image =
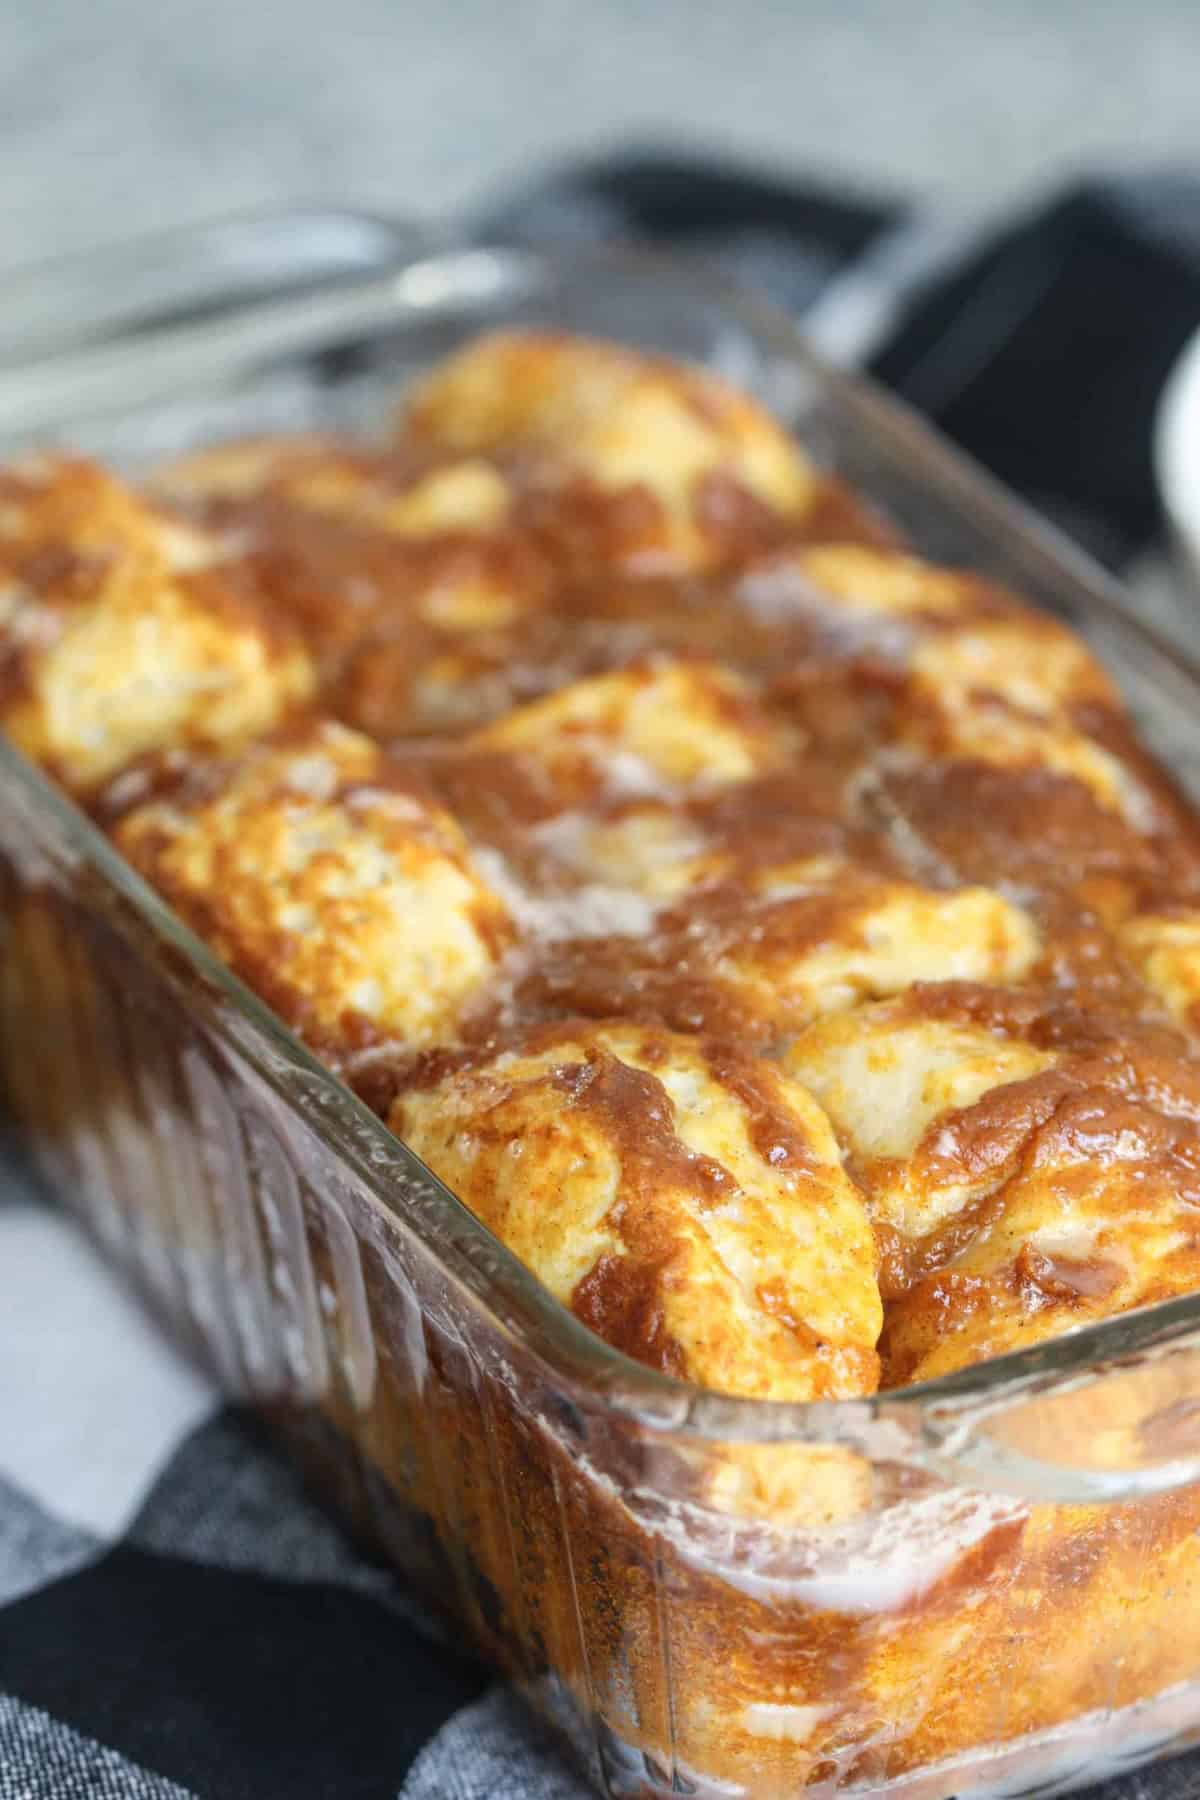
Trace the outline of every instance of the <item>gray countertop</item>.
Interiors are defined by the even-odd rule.
[[[838,178],[914,192],[966,212],[1003,203],[1078,168],[1156,160],[1200,160],[1200,5],[1191,0],[840,0],[599,0],[446,0],[431,6],[383,0],[0,0],[0,267],[165,224],[301,198],[350,200],[401,213],[430,215],[461,207],[559,154],[657,141],[688,142]]]

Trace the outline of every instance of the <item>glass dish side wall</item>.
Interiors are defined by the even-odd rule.
[[[780,1443],[757,1408],[622,1385],[615,1358],[575,1359],[553,1327],[505,1307],[502,1252],[493,1281],[476,1253],[469,1280],[447,1251],[438,1206],[380,1128],[352,1121],[339,1094],[138,898],[14,756],[0,763],[0,840],[6,944],[0,999],[0,1061],[12,1108],[40,1164],[172,1322],[205,1349],[230,1387],[257,1400],[408,1573],[454,1610],[568,1731],[610,1793],[722,1792],[770,1796],[864,1788],[940,1797],[1089,1779],[1111,1754],[1147,1755],[1186,1738],[1200,1723],[1199,1489],[1178,1483],[1194,1444],[1195,1318],[1183,1317],[1157,1357],[1129,1354],[1114,1369],[996,1383],[965,1406],[915,1398],[780,1421]],[[1086,586],[970,489],[961,515],[941,500],[905,425],[797,360],[786,335],[701,294],[692,278],[557,270],[470,255],[419,264],[377,302],[375,325],[259,366],[252,381],[237,364],[169,404],[82,420],[63,435],[118,459],[266,426],[372,423],[409,372],[484,324],[536,317],[689,353],[758,389],[926,544],[1038,588],[1038,570],[1062,608],[1085,604]],[[1156,672],[1154,649],[1099,605],[1093,615],[1120,642],[1160,725],[1174,704],[1186,729],[1188,676]],[[1077,1464],[1106,1475],[1120,1503],[1079,1499]],[[963,1421],[979,1458],[979,1479],[964,1478]],[[1149,1419],[1174,1425],[1164,1445],[1146,1440]]]
[[[372,1182],[299,1104],[306,1071],[261,1046],[247,1056],[224,992],[155,933],[19,781],[0,780],[0,851],[7,944],[0,990],[0,1063],[10,1108],[37,1163],[176,1331],[207,1357],[231,1391],[256,1402],[353,1523],[379,1543],[434,1607],[447,1608],[568,1734],[603,1790],[613,1794],[797,1795],[868,1788],[938,1800],[975,1791],[1014,1794],[1046,1778],[1088,1779],[1114,1759],[1182,1743],[1200,1723],[1196,1689],[1200,1496],[1194,1487],[1122,1504],[1037,1504],[937,1479],[897,1417],[808,1444],[731,1444],[678,1435],[619,1413],[585,1384],[566,1380],[448,1273],[411,1221],[423,1202],[394,1167]],[[1179,1387],[1166,1366],[1150,1407],[1159,1412]]]

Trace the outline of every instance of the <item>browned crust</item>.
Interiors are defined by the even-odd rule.
[[[829,1005],[946,1043],[1018,1045],[1037,1055],[1036,1071],[944,1103],[913,1145],[879,1151],[845,1114],[845,1167],[876,1228],[862,1255],[883,1299],[882,1382],[896,1386],[1200,1284],[1200,1080],[1193,990],[1172,975],[1170,927],[1200,918],[1200,828],[1193,810],[1144,750],[1108,680],[1071,636],[986,582],[907,559],[886,524],[832,479],[798,469],[790,505],[766,501],[726,447],[754,434],[754,414],[657,363],[648,372],[720,446],[682,500],[643,477],[622,486],[537,432],[479,449],[465,478],[489,497],[478,520],[456,518],[444,495],[428,529],[394,523],[424,484],[461,476],[464,450],[427,412],[390,447],[268,445],[249,486],[177,471],[151,506],[84,464],[63,463],[57,482],[0,474],[4,575],[39,612],[47,642],[95,604],[115,566],[96,524],[106,518],[151,586],[166,579],[157,535],[174,517],[216,546],[214,567],[171,569],[169,581],[206,622],[262,641],[266,668],[297,654],[318,674],[314,714],[258,745],[287,760],[332,716],[372,739],[371,787],[403,794],[458,833],[446,856],[481,868],[477,921],[495,971],[424,1045],[390,1037],[352,1004],[333,1015],[286,975],[286,940],[243,940],[220,873],[206,893],[174,883],[164,862],[172,831],[143,835],[139,863],[222,954],[383,1111],[570,1032],[588,1042],[613,1019],[661,1044],[661,1074],[595,1049],[560,1069],[561,1102],[622,1153],[624,1252],[598,1254],[568,1295],[578,1316],[611,1341],[670,1375],[693,1372],[664,1311],[665,1240],[638,1230],[643,1202],[674,1183],[701,1214],[728,1199],[728,1165],[682,1148],[664,1088],[674,1031],[693,1043],[764,1167],[804,1175],[812,1146],[776,1102],[776,1068]],[[1192,1490],[1121,1507],[1013,1506],[896,1599],[849,1608],[804,1593],[755,1593],[726,1567],[706,1572],[623,1504],[623,1485],[659,1480],[704,1506],[736,1475],[758,1494],[767,1530],[787,1531],[763,1468],[716,1446],[686,1469],[678,1446],[620,1445],[600,1416],[586,1421],[590,1466],[547,1431],[533,1393],[492,1384],[427,1322],[421,1376],[397,1331],[395,1266],[360,1240],[380,1366],[370,1396],[325,1395],[325,1414],[437,1547],[440,1568],[476,1568],[489,1603],[459,1597],[484,1644],[528,1676],[552,1665],[579,1700],[646,1754],[769,1794],[828,1777],[865,1783],[1150,1695],[1200,1672],[1200,1504]],[[54,1141],[127,1108],[117,1073],[86,1078],[71,1032],[137,1036],[103,987],[106,949],[70,948],[53,909],[15,876],[3,1001],[4,1055],[16,1108]],[[254,753],[219,756],[192,733],[126,765],[92,805],[118,839],[156,805],[194,826]],[[607,714],[579,710],[514,743],[504,735],[514,710],[612,677],[623,698]],[[831,1486],[849,1516],[921,1498],[916,1477],[882,1467],[839,1471]],[[32,637],[0,630],[0,708],[27,703],[37,687]],[[752,1305],[817,1360],[826,1347],[777,1281],[759,1281]],[[640,929],[579,927],[606,882],[649,906]],[[890,1199],[902,1184],[955,1196],[930,1229],[909,1233]],[[760,1706],[811,1710],[791,1733],[746,1721]],[[533,909],[510,916],[487,882],[497,866]],[[849,1392],[872,1393],[881,1377],[873,1343],[857,1363]],[[334,1267],[321,1208],[307,1222],[315,1265]],[[947,961],[940,980],[916,954],[922,932]],[[569,339],[533,341],[534,357],[570,357]],[[634,715],[645,692],[673,696],[650,720]],[[326,795],[334,810],[355,802],[353,781]],[[1049,1228],[1069,1213],[1080,1229],[1059,1244]]]

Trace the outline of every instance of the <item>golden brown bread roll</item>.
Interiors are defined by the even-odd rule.
[[[1160,997],[1175,1020],[1194,1029],[1200,1028],[1200,909],[1181,905],[1163,912],[1144,911],[1127,918],[1119,930],[1119,941],[1126,955],[1132,960],[1153,992]]]
[[[844,1174],[828,1120],[806,1092],[773,1067],[681,1036],[619,1024],[549,1027],[495,1056],[461,1065],[401,1095],[389,1115],[392,1127],[553,1292],[606,1338],[642,1361],[718,1390],[785,1399],[835,1398],[873,1391],[878,1376],[874,1344],[881,1324],[874,1244],[861,1200]]]
[[[130,808],[114,829],[117,846],[207,938],[213,948],[273,1001],[304,1035],[333,1054],[384,1037],[415,1046],[454,1037],[460,1014],[487,983],[513,931],[504,907],[474,869],[461,831],[418,781],[396,766],[369,740],[340,725],[318,722],[264,741],[230,762],[196,760],[161,772],[165,790]]]
[[[518,495],[502,472],[480,458],[436,458],[314,436],[252,439],[198,451],[157,472],[152,490],[184,518],[200,522],[238,560],[269,603],[295,621],[327,677],[368,638],[376,655],[392,629],[405,632],[407,665],[467,654],[476,637],[512,624],[542,598],[548,577],[546,558],[516,515]]]
[[[654,793],[698,786],[709,787],[746,779],[779,758],[768,721],[756,712],[749,683],[720,665],[663,658],[629,670],[569,684],[543,700],[516,710],[474,736],[476,748],[519,753],[537,762],[566,803],[581,786],[585,795],[597,785],[625,793]]]
[[[1143,1359],[1094,1385],[973,1419],[887,1394],[1200,1284],[1200,835],[1194,810],[1139,746],[1115,689],[1079,638],[985,580],[911,556],[755,405],[714,378],[621,348],[538,332],[482,339],[419,383],[385,444],[302,437],[215,447],[161,472],[145,499],[86,465],[58,460],[0,478],[0,724],[92,803],[135,863],[587,1327],[661,1371],[745,1400],[805,1403],[799,1414],[668,1391],[643,1413],[629,1369],[573,1400],[554,1360],[398,1257],[395,1218],[356,1231],[307,1163],[296,1255],[312,1259],[319,1440],[350,1438],[353,1487],[404,1559],[445,1570],[481,1640],[571,1697],[633,1784],[760,1795],[915,1785],[940,1794],[975,1778],[974,1756],[1046,1732],[984,1778],[1015,1789],[1060,1776],[1100,1722],[1125,1744],[1124,1704],[1180,1706],[1200,1667],[1196,1489],[1110,1506],[1063,1503],[1057,1484],[1095,1466],[1152,1473],[1196,1445],[1191,1364]],[[31,888],[14,914],[5,1042],[40,1041],[10,1091],[38,1130],[77,1125],[81,1176],[134,1142],[156,1088],[110,1097],[63,1038],[93,946],[61,947],[63,914]],[[133,1199],[140,1235],[171,1230],[175,1193]],[[946,1467],[974,1450],[986,1480],[1036,1476],[1036,1502]],[[226,1165],[194,1145],[203,1211]]]
[[[4,645],[0,722],[13,741],[76,790],[87,791],[143,752],[180,745],[233,743],[269,728],[310,692],[314,675],[308,657],[286,622],[260,608],[221,565],[220,546],[208,535],[170,520],[92,463],[61,457],[42,459],[0,476],[0,630]]]
[[[789,1072],[830,1116],[848,1161],[829,1191],[868,1209],[881,1248],[888,1382],[1054,1328],[1083,1304],[1043,1290],[1029,1322],[1038,1233],[1010,1242],[1040,1186],[997,1197],[1052,1128],[1042,1112],[1098,1085],[1106,1106],[1144,1104],[1135,1084],[1114,1089],[1118,1044],[1155,1091],[1189,1065],[1179,1046],[1148,1064],[1147,1033],[1195,1020],[1200,845],[1194,821],[1134,742],[1114,685],[1075,635],[974,574],[937,568],[867,532],[842,537],[828,483],[759,407],[712,376],[613,346],[536,331],[479,339],[416,385],[385,444],[306,435],[209,447],[158,472],[146,499],[85,462],[51,459],[3,477],[0,512],[6,729],[25,749],[97,803],[129,857],[312,1042],[404,1101],[432,1145],[431,1092],[446,1116],[477,1101],[484,1069],[556,1030],[581,1068],[604,1056],[636,1071],[644,1104],[652,1042],[720,1115],[734,1104],[704,1061],[713,1036],[769,1086]],[[994,1332],[920,1300],[936,1280],[992,1295]],[[458,1047],[435,1091],[412,1087],[414,1058]],[[1136,1303],[1141,1279],[1085,1296],[1095,1312]],[[719,1380],[765,1392],[744,1344]],[[479,1188],[478,1205],[506,1234],[518,1216]],[[529,1066],[530,1123],[552,1079]],[[718,1367],[698,1341],[683,1357],[694,1372]],[[325,718],[277,727],[305,701]],[[1150,1287],[1185,1279],[1169,1255]],[[435,729],[401,754],[379,742]],[[331,722],[339,707],[377,736]],[[597,1303],[590,1319],[606,1331],[617,1314]],[[521,1177],[547,1189],[531,1153]],[[815,1376],[779,1375],[790,1393]]]
[[[472,343],[420,383],[406,402],[400,421],[401,435],[460,454],[512,457],[532,465],[538,481],[552,485],[579,479],[607,496],[637,490],[653,502],[640,538],[628,552],[641,566],[699,566],[712,559],[745,527],[738,510],[752,509],[751,533],[761,512],[781,520],[800,519],[817,498],[818,485],[807,459],[762,408],[714,375],[565,334],[501,332]]]
[[[890,1385],[923,1380],[1200,1285],[1200,1236],[1193,1223],[1200,1192],[1200,1073],[1181,1038],[1153,1024],[1132,1031],[1118,1019],[1072,1011],[1069,1005],[1043,1013],[1032,997],[996,995],[984,1002],[969,990],[917,989],[899,999],[825,1019],[798,1038],[785,1059],[789,1071],[810,1087],[832,1119],[884,1246],[885,1378]]]
[[[1021,1145],[1018,1166],[979,1207],[967,1240],[936,1270],[918,1278],[890,1308],[885,1342],[891,1383],[926,1380],[1002,1353],[1019,1350],[1120,1312],[1196,1290],[1200,1283],[1200,1240],[1194,1222],[1200,1195],[1200,1133],[1192,1122],[1165,1118],[1153,1106],[1109,1094],[1084,1091],[1066,1096],[1047,1120],[1031,1124]]]
[[[808,1086],[826,1110],[850,1156],[851,1166],[870,1201],[873,1216],[911,1242],[938,1230],[987,1189],[994,1173],[985,1155],[969,1160],[950,1155],[945,1122],[994,1092],[1021,1083],[1056,1065],[1056,1053],[969,1017],[924,1014],[907,995],[846,1010],[818,1021],[795,1040],[784,1059],[789,1072]]]

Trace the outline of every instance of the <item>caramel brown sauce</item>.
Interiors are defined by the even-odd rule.
[[[845,1138],[846,1171],[876,1216],[884,1384],[908,1380],[920,1331],[937,1344],[977,1330],[965,1355],[992,1354],[989,1320],[1049,1334],[1129,1304],[1131,1274],[1142,1305],[1195,1280],[1200,1065],[1186,1008],[1173,1018],[1120,936],[1140,913],[1186,919],[1200,896],[1196,822],[1111,703],[1069,707],[1071,724],[1136,778],[1146,804],[1132,821],[1060,771],[971,760],[914,701],[907,660],[914,644],[1024,612],[982,581],[965,584],[966,613],[845,622],[836,605],[765,610],[747,600],[744,567],[808,543],[894,544],[893,533],[832,481],[787,528],[734,483],[708,478],[695,499],[710,558],[702,570],[636,566],[662,524],[652,493],[549,486],[517,457],[504,466],[522,493],[520,523],[408,542],[273,489],[190,507],[220,533],[226,560],[184,579],[211,604],[302,638],[323,672],[316,708],[353,723],[393,751],[371,781],[447,807],[471,843],[542,907],[516,919],[494,983],[462,1017],[453,1040],[413,1053],[349,1007],[333,1031],[319,1027],[307,995],[283,989],[269,954],[234,964],[376,1107],[484,1070],[505,1048],[564,1049],[557,1093],[621,1161],[619,1253],[601,1255],[570,1295],[577,1316],[611,1342],[674,1376],[688,1373],[662,1304],[669,1246],[638,1229],[643,1197],[683,1182],[703,1223],[728,1201],[726,1171],[679,1140],[666,1091],[670,1053],[645,1032],[638,1067],[587,1050],[589,1021],[619,1018],[682,1028],[766,1167],[803,1179],[807,1147],[775,1093],[772,1064],[802,1027],[779,992],[790,957],[862,935],[845,876],[783,895],[759,891],[766,871],[821,858],[864,884],[908,881],[935,894],[978,883],[1009,896],[1035,922],[1037,957],[1013,980],[917,980],[894,1001],[891,1019],[1031,1046],[1053,1063],[942,1111],[914,1151],[872,1159]],[[953,1516],[908,1542],[905,1506],[942,1491],[934,1477],[885,1461],[829,1474],[835,1499],[898,1538],[904,1592],[886,1556],[880,1585],[840,1598],[838,1537],[816,1557],[817,1590],[759,1592],[747,1528],[807,1538],[775,1493],[746,1493],[761,1448],[799,1462],[808,1507],[807,1446],[672,1445],[662,1433],[652,1454],[601,1406],[584,1415],[562,1398],[533,1349],[504,1340],[516,1378],[494,1382],[426,1317],[417,1361],[390,1335],[396,1271],[367,1231],[358,1245],[378,1336],[379,1370],[365,1411],[331,1388],[309,1445],[345,1433],[353,1488],[375,1519],[387,1494],[392,1555],[426,1558],[441,1600],[471,1571],[481,1641],[527,1677],[552,1669],[655,1769],[676,1765],[733,1792],[881,1783],[1038,1732],[1063,1730],[1196,1678],[1196,1490],[1104,1506],[1002,1505],[977,1536]],[[711,862],[707,876],[670,896],[641,930],[582,933],[595,873],[567,854],[582,832],[628,826],[647,796],[609,789],[582,752],[568,773],[470,740],[474,728],[580,678],[680,657],[714,660],[743,674],[773,755],[748,778],[651,797]],[[142,759],[90,800],[106,827],[151,798],[192,813],[215,798],[237,762],[181,751]],[[718,1566],[690,1557],[625,1498],[625,1485],[726,1508],[740,1548]],[[47,991],[77,1015],[83,962],[52,932],[36,951],[46,907],[25,905],[35,950],[16,958],[19,1046]],[[65,544],[33,557],[23,579],[44,585],[53,629],[88,601],[105,566]],[[970,1189],[927,1233],[907,1236],[884,1218],[880,1197],[908,1168],[919,1183]],[[339,466],[386,497],[438,467],[438,454],[408,442],[400,452],[337,447]],[[491,582],[513,598],[511,615],[467,628],[422,600],[429,586]],[[1196,1404],[1186,1396],[1141,1425],[1146,1457],[1191,1456],[1197,1441]],[[750,1298],[814,1360],[831,1350],[793,1306],[784,1281],[758,1279]],[[1121,1246],[1041,1229],[1083,1206],[1098,1183]],[[1047,1210],[989,1265],[1023,1183],[1049,1172]],[[766,949],[776,991],[750,992],[729,979],[729,956],[747,942]],[[1179,1243],[1156,1249],[1149,1192],[1168,1193]],[[481,1160],[506,1152],[503,1128],[483,1122]],[[988,715],[1020,722],[1021,708],[991,687]],[[794,1738],[749,1728],[762,1713],[796,1726]],[[619,1475],[612,1492],[576,1453],[586,1439],[589,1458]],[[28,680],[27,658],[7,645],[13,689]],[[0,501],[22,501],[23,482],[0,471]],[[197,900],[192,922],[211,938],[220,921]],[[544,1408],[563,1436],[530,1429]],[[737,1474],[736,1498],[711,1490]]]
[[[1162,825],[1148,834],[1101,804],[1079,781],[1043,768],[997,768],[955,755],[951,744],[922,762],[889,756],[909,703],[903,656],[881,652],[870,629],[841,634],[835,608],[764,617],[741,597],[745,565],[811,542],[895,546],[895,533],[836,482],[826,480],[800,528],[787,528],[733,480],[707,478],[697,494],[696,517],[724,548],[716,566],[701,573],[633,572],[626,560],[654,525],[655,499],[645,490],[607,496],[581,483],[550,494],[535,486],[496,533],[445,535],[414,545],[269,493],[203,508],[201,517],[247,549],[239,575],[315,642],[326,676],[323,705],[391,747],[407,779],[426,783],[477,843],[497,853],[531,890],[570,899],[586,878],[546,850],[544,828],[565,814],[608,827],[637,812],[640,800],[614,797],[583,761],[565,790],[533,758],[464,742],[478,725],[578,679],[671,656],[714,658],[750,679],[780,750],[775,766],[750,779],[667,802],[719,874],[658,907],[647,932],[523,942],[505,995],[464,1020],[465,1049],[381,1058],[369,1030],[347,1017],[345,1054],[371,1050],[358,1086],[381,1111],[401,1092],[560,1020],[620,1018],[700,1035],[713,1042],[712,1072],[743,1104],[756,1150],[770,1166],[802,1166],[804,1151],[754,1084],[753,1056],[772,1053],[790,1027],[786,1008],[765,1012],[726,979],[725,955],[749,934],[768,968],[853,934],[859,896],[844,884],[776,900],[755,888],[756,872],[807,859],[838,858],[862,880],[1017,888],[1042,937],[1038,967],[1018,990],[959,983],[915,985],[907,999],[914,1016],[966,1018],[1065,1052],[1059,1068],[997,1089],[943,1126],[929,1175],[986,1183],[988,1192],[927,1238],[910,1242],[879,1222],[880,1284],[887,1305],[922,1287],[930,1305],[963,1316],[990,1303],[987,1279],[937,1280],[1003,1203],[994,1199],[1035,1137],[1046,1147],[1079,1095],[1096,1095],[1095,1156],[1118,1130],[1119,1096],[1147,1094],[1169,1110],[1200,1108],[1200,1075],[1101,917],[1200,884],[1200,837],[1190,811],[1110,706],[1077,708],[1073,723],[1133,769]],[[658,1367],[679,1372],[679,1351],[663,1334],[653,1245],[639,1257],[604,1258],[577,1287],[573,1307],[601,1335]],[[627,1122],[659,1115],[621,1102],[621,1082],[650,1079],[616,1066],[588,1072],[572,1103],[600,1111],[621,1152],[628,1193],[685,1173],[700,1195],[724,1172],[691,1156],[666,1129],[630,1134]],[[1006,1277],[1028,1305],[1104,1298],[1112,1287],[1107,1263],[1048,1256],[1027,1245]],[[511,617],[470,633],[431,623],[418,604],[433,582],[485,580],[514,597]],[[971,616],[981,621],[1020,618],[1023,609],[984,582],[971,582]],[[449,658],[459,715],[430,699],[423,674]],[[1188,1157],[1162,1121],[1158,1149],[1193,1189]],[[935,632],[964,625],[932,613],[921,628]],[[417,464],[376,470],[382,479],[411,478]]]
[[[385,509],[457,462],[449,452],[415,438],[381,449],[329,443],[267,467],[249,491],[176,492],[174,511],[220,546],[213,564],[174,577],[213,616],[258,620],[267,638],[302,641],[320,671],[314,713],[339,718],[388,750],[366,786],[408,792],[432,814],[440,805],[534,903],[504,931],[485,919],[498,980],[462,1014],[458,1042],[414,1055],[348,1004],[333,1032],[277,974],[277,957],[220,946],[242,975],[383,1112],[398,1094],[569,1020],[623,1020],[700,1036],[714,1079],[739,1102],[754,1149],[770,1169],[803,1169],[808,1153],[757,1070],[808,1023],[810,999],[790,991],[789,972],[809,956],[869,944],[871,897],[903,885],[931,895],[977,886],[1014,898],[1037,930],[1037,958],[1016,983],[914,982],[903,1002],[910,1018],[970,1024],[1053,1053],[1054,1067],[999,1086],[944,1119],[920,1153],[924,1180],[967,1184],[974,1195],[933,1231],[913,1240],[878,1218],[879,1280],[886,1307],[921,1303],[959,1321],[1013,1292],[1027,1308],[1103,1302],[1116,1290],[1108,1262],[1025,1245],[1000,1275],[955,1274],[958,1258],[1002,1217],[1010,1184],[1038,1160],[1079,1154],[1118,1167],[1132,1133],[1144,1166],[1168,1172],[1181,1205],[1200,1207],[1200,1073],[1188,1038],[1119,945],[1121,923],[1143,910],[1169,916],[1200,898],[1200,823],[1146,752],[1102,680],[1061,709],[1063,723],[1124,772],[1139,794],[1137,814],[1106,802],[1080,777],[1026,759],[997,765],[957,746],[952,714],[939,712],[912,674],[913,648],[996,627],[1046,631],[1013,596],[964,574],[949,611],[934,591],[898,612],[859,613],[804,576],[804,550],[843,544],[900,556],[898,534],[833,477],[820,478],[800,517],[785,518],[723,470],[697,479],[690,504],[701,555],[693,564],[663,559],[663,502],[645,485],[604,488],[579,474],[550,478],[541,454],[519,445],[488,456],[508,498],[503,516],[479,528],[453,524],[414,534],[387,528]],[[727,780],[621,786],[585,732],[549,766],[536,754],[476,740],[480,727],[571,683],[621,670],[641,679],[678,663],[733,671],[745,687],[714,698],[714,725],[759,745],[759,765]],[[596,1115],[621,1149],[627,1220],[636,1232],[637,1195],[666,1180],[686,1180],[702,1208],[724,1194],[728,1173],[683,1148],[641,1074],[609,1058],[572,1074],[571,1104]],[[694,875],[644,897],[642,925],[575,928],[604,877],[578,848],[593,833],[618,835],[654,811],[693,848]],[[626,1258],[605,1258],[577,1287],[574,1308],[604,1336],[665,1369],[680,1355],[662,1335],[653,1244]],[[169,752],[130,765],[89,802],[106,828],[151,799],[189,814],[218,795],[237,761]],[[39,543],[13,563],[12,578],[60,618],[89,602],[109,565],[65,538]],[[997,732],[1039,727],[1039,714],[984,670],[971,702]],[[178,901],[201,936],[221,940],[220,895]],[[9,641],[0,660],[0,700],[16,695],[27,675],[23,650]],[[849,1171],[870,1203],[881,1178],[847,1146]],[[354,803],[353,785],[341,784],[327,803]]]

